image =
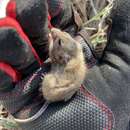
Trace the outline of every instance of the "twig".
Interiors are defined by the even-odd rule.
[[[85,27],[86,30],[96,31],[98,29],[90,27]]]
[[[97,13],[98,13],[96,8],[95,8],[93,0],[90,0],[90,4],[95,15],[97,15]]]

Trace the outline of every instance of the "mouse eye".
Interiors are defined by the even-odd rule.
[[[59,46],[63,45],[62,44],[62,40],[60,38],[58,42]]]

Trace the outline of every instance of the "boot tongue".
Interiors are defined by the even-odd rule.
[[[0,0],[0,19],[6,17],[6,7],[7,5],[10,0]]]

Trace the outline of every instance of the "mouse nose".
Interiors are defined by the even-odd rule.
[[[50,32],[48,38],[49,36],[49,52],[51,52],[53,48],[53,43],[54,41],[51,33]]]
[[[48,36],[49,44],[53,41],[53,39],[52,34],[50,32]]]

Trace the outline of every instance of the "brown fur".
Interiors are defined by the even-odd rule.
[[[46,75],[43,80],[42,85],[42,90],[44,98],[48,101],[53,102],[57,101],[66,100],[70,99],[75,92],[79,89],[85,77],[86,71],[86,67],[83,54],[82,48],[80,44],[71,37],[68,33],[64,32],[63,32],[58,29],[53,28],[51,31],[54,40],[50,42],[50,49],[49,47],[50,53],[50,58],[52,62],[52,65],[51,72]]]

